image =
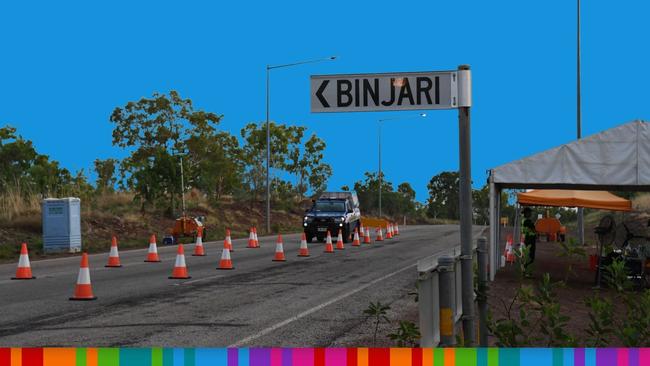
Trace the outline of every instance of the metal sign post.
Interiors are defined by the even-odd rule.
[[[474,307],[474,294],[472,260],[473,255],[472,224],[471,168],[470,129],[471,87],[471,74],[469,65],[460,65],[456,71],[409,72],[401,73],[322,75],[311,76],[311,89],[310,93],[311,113],[338,112],[357,112],[450,109],[459,109],[459,129],[460,185],[459,190],[462,288],[462,299],[464,347],[473,347],[476,342]]]

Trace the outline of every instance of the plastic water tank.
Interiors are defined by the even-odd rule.
[[[43,248],[44,252],[48,253],[57,252],[77,252],[81,251],[81,235],[80,212],[80,198],[69,197],[67,198],[47,198],[42,201]]]

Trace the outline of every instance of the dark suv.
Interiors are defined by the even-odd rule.
[[[353,192],[330,192],[322,194],[319,199],[313,201],[312,207],[306,211],[303,221],[304,230],[308,242],[312,241],[315,236],[320,242],[325,239],[328,230],[334,238],[338,235],[339,228],[342,231],[343,241],[347,243],[354,232],[354,228],[359,228],[361,215],[359,209],[357,195]]]

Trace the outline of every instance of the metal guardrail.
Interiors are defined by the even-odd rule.
[[[460,246],[451,250],[448,254],[440,253],[422,259],[417,262],[418,280],[418,297],[420,338],[420,347],[450,346],[455,345],[457,330],[462,328],[462,278],[460,268]],[[473,259],[477,258],[475,245],[473,251]]]

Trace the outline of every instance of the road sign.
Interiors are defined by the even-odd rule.
[[[399,73],[323,75],[311,76],[311,112],[341,112],[407,110],[453,109],[458,108],[458,71],[434,71],[432,72],[411,72]]]

